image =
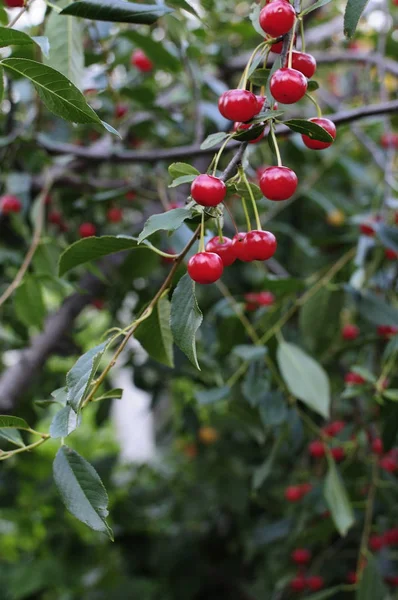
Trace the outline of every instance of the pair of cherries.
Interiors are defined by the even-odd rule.
[[[238,233],[231,239],[225,236],[222,239],[218,236],[211,239],[206,245],[205,252],[200,252],[191,257],[188,263],[188,273],[195,282],[203,284],[215,283],[221,276],[225,267],[229,266],[234,263],[237,259],[247,263],[256,260],[266,261],[273,256],[277,247],[277,242],[275,237],[271,232],[259,230],[253,230],[247,233]]]

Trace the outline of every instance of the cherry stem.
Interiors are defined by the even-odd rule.
[[[224,242],[224,241],[221,224],[220,219],[221,218],[217,218],[217,226],[218,230],[219,238],[220,243],[223,244]]]
[[[273,125],[271,122],[270,129],[270,133],[273,143],[274,146],[277,159],[277,163],[279,167],[283,166],[278,144],[275,134]]]
[[[293,33],[291,38],[290,43],[288,55],[288,68],[291,69],[292,67],[292,55],[294,43],[295,35],[294,36],[296,21],[293,25],[292,29]]]
[[[244,70],[238,86],[238,89],[246,89],[247,81],[250,68],[251,64],[253,61],[255,56],[260,49],[262,50],[263,48],[267,46],[267,42],[263,42],[257,46],[252,53]]]
[[[161,256],[166,258],[175,259],[179,257],[179,254],[172,254],[161,251],[161,250],[154,246],[149,242],[145,240],[144,246]]]
[[[247,226],[247,231],[251,231],[251,225],[250,218],[248,213],[246,201],[244,197],[242,195],[241,199],[244,212],[246,220]]]
[[[233,136],[231,135],[229,135],[224,142],[221,147],[214,159],[213,176],[215,176],[217,169],[219,161],[224,150],[229,141],[231,140]]]
[[[301,18],[299,19],[300,23],[300,27],[301,45],[301,52],[305,52],[305,36],[303,19]]]
[[[322,111],[316,99],[307,92],[306,92],[305,96],[315,105],[317,112],[317,114],[318,118],[322,118]]]
[[[205,250],[204,238],[205,220],[205,214],[204,210],[202,211],[201,222],[200,236],[199,247],[199,252],[204,252]]]
[[[253,209],[255,215],[256,225],[256,226],[258,230],[262,230],[259,214],[256,202],[249,182],[243,169],[242,167],[241,172],[242,180],[243,180],[245,184],[249,194]]]
[[[235,229],[236,233],[239,231],[237,225],[231,212],[231,211],[226,203],[224,203],[224,205],[228,213],[232,223]]]

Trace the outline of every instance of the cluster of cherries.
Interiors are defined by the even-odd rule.
[[[360,330],[358,326],[354,324],[347,324],[342,327],[341,334],[342,338],[346,341],[352,341],[357,339],[360,334]],[[376,331],[378,336],[384,339],[389,339],[398,333],[398,327],[389,325],[378,325]]]
[[[291,580],[290,585],[291,590],[295,592],[301,592],[307,589],[313,592],[321,590],[325,584],[323,577],[316,575],[305,576],[305,569],[309,566],[312,559],[312,554],[307,548],[297,548],[291,552],[291,559],[299,568],[297,575]]]

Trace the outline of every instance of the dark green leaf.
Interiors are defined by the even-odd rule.
[[[284,111],[278,110],[265,110],[254,117],[251,121],[253,124],[266,122],[267,121],[271,119],[275,119],[284,114]]]
[[[203,390],[195,392],[195,397],[199,403],[205,405],[214,403],[223,400],[227,399],[230,394],[231,390],[228,386],[222,386],[224,387]]]
[[[344,294],[341,290],[336,291],[332,291],[325,286],[313,295],[301,308],[299,314],[299,324],[306,346],[310,351],[314,353],[325,350],[335,338],[338,333],[340,324],[339,325],[340,314],[344,304]]]
[[[384,451],[387,452],[392,449],[395,445],[398,438],[398,405],[394,403],[388,402],[382,408],[382,420],[383,424],[382,433],[382,438]]]
[[[26,421],[19,417],[3,415],[0,415],[0,429],[5,429],[12,428],[25,430],[29,430],[30,428]]]
[[[66,437],[75,430],[79,426],[81,418],[76,413],[71,406],[65,406],[58,411],[55,415],[50,426],[50,430],[49,431],[52,438],[59,438]]]
[[[398,252],[398,227],[394,227],[383,225],[385,224],[380,224],[376,229],[377,236],[385,247],[392,249]]]
[[[0,67],[0,103],[1,103],[4,97],[4,91],[5,90],[4,83],[4,71],[2,67]]]
[[[80,88],[82,84],[84,65],[83,32],[82,21],[73,17],[63,17],[53,10],[46,21],[45,32],[49,40],[50,46],[50,52],[49,57],[44,63],[66,76],[76,87]]]
[[[312,596],[307,596],[302,600],[326,600],[329,598],[335,598],[338,591],[339,592],[342,588],[342,586],[335,586],[335,587],[310,595]]]
[[[104,236],[100,237],[91,237],[82,239],[69,246],[62,254],[59,261],[59,276],[63,275],[70,270],[76,267],[86,263],[120,251],[137,249],[137,242],[136,238],[119,236]]]
[[[251,362],[242,383],[242,392],[244,397],[250,405],[254,407],[259,405],[262,400],[264,400],[269,390],[268,374],[263,360],[258,360],[254,362]]]
[[[316,2],[305,9],[301,12],[301,15],[305,15],[331,2],[331,0],[317,0]]]
[[[70,371],[66,374],[66,380],[68,391],[67,402],[78,413],[82,400],[86,397],[91,381],[94,376],[100,360],[108,342],[107,341],[91,349],[79,358]]]
[[[136,339],[140,342],[151,358],[170,367],[174,367],[173,352],[173,339],[170,327],[170,303],[167,297],[162,297],[157,303],[150,316],[141,323],[135,335]]]
[[[259,137],[262,133],[264,129],[264,125],[262,123],[251,126],[250,129],[238,131],[234,133],[233,138],[238,141],[244,142],[245,141],[250,141],[255,139]]]
[[[347,287],[348,290],[352,295],[359,311],[365,320],[376,325],[383,325],[398,326],[398,310],[385,302],[375,294],[370,292],[360,292],[349,287]]]
[[[183,184],[190,183],[196,179],[197,175],[195,174],[196,175],[190,174],[192,175],[186,175],[179,177],[178,177],[172,181],[172,183],[167,187],[171,188],[178,187],[178,186]]]
[[[371,556],[367,558],[367,564],[362,574],[362,577],[356,592],[356,600],[386,600],[388,597],[386,588],[384,584],[377,564],[374,558]]]
[[[332,519],[340,535],[344,537],[355,522],[353,510],[344,485],[341,479],[334,462],[333,459],[328,457],[328,471],[325,482],[324,489],[324,493],[325,499],[330,510]]]
[[[296,345],[285,342],[281,342],[278,347],[277,356],[278,364],[284,380],[288,387],[290,392],[323,417],[328,418],[330,414],[330,389],[328,377],[321,365],[308,355]]]
[[[316,91],[320,87],[317,81],[313,80],[309,80],[307,86],[307,92],[311,92]]]
[[[192,213],[191,210],[184,208],[177,208],[158,214],[152,215],[146,222],[143,230],[140,234],[137,241],[140,243],[154,233],[161,230],[170,231],[170,232],[174,231],[180,227],[184,221],[192,217]]]
[[[348,0],[345,11],[344,18],[344,33],[346,37],[351,38],[354,34],[356,30],[359,20],[369,0]]]
[[[100,21],[131,23],[142,24],[153,24],[161,17],[173,11],[165,5],[157,4],[141,4],[123,1],[124,0],[80,0],[71,4],[61,11],[61,15],[70,15]]]
[[[173,180],[182,176],[189,175],[198,175],[201,173],[197,169],[190,164],[186,163],[178,162],[177,163],[173,163],[168,167],[168,171],[170,175]]]
[[[195,335],[201,324],[203,319],[203,315],[198,306],[195,294],[195,284],[187,273],[180,280],[175,289],[172,297],[170,322],[173,339],[176,344],[186,355],[192,363],[195,366],[200,370],[197,358]]]
[[[25,277],[22,283],[17,289],[14,296],[14,306],[17,317],[26,327],[33,326],[37,328],[41,328],[43,324],[46,314],[46,310],[43,299],[41,286],[35,278],[31,276],[25,276]]]
[[[241,182],[234,185],[236,191],[239,196],[243,197],[250,203],[251,201],[249,192],[247,187],[245,183]],[[257,201],[263,198],[263,195],[258,185],[253,183],[249,183],[249,185],[255,200]]]
[[[138,48],[142,49],[145,53],[153,62],[156,66],[157,69],[162,69],[175,72],[180,70],[181,66],[180,60],[174,55],[167,51],[163,42],[157,42],[147,35],[143,35],[136,31],[131,30],[122,33],[123,36],[135,44]]]
[[[260,403],[259,410],[261,420],[264,425],[268,427],[274,427],[282,424],[286,420],[288,415],[286,402],[283,394],[272,390],[271,392],[267,393]]]
[[[261,69],[256,69],[250,76],[249,78],[252,83],[257,86],[262,86],[267,84],[268,79],[270,75],[271,69],[265,68],[259,68]]]
[[[0,428],[0,438],[1,438],[19,447],[24,447],[25,445],[20,433],[17,429],[13,428]]]
[[[304,134],[312,139],[321,141],[326,142],[333,142],[333,137],[322,127],[313,122],[303,119],[291,119],[283,123],[293,131],[302,134]]]
[[[220,132],[209,135],[204,141],[203,141],[200,147],[203,150],[211,148],[223,142],[230,134],[225,132]]]
[[[280,434],[278,438],[275,441],[273,445],[270,453],[262,465],[255,470],[253,476],[253,481],[252,485],[255,490],[259,489],[270,475],[272,471],[276,457],[281,446],[285,439],[285,435]]]
[[[104,532],[113,540],[113,534],[105,519],[108,515],[108,498],[107,493],[99,476],[91,464],[89,463],[75,451],[63,445],[58,451],[53,464],[53,476],[63,502],[70,513],[93,530]]]
[[[27,45],[36,44],[40,47],[43,42],[43,38],[32,38],[27,34],[21,31],[15,29],[11,29],[6,27],[0,27],[0,47],[5,47],[11,45],[17,45],[22,46]]]
[[[188,2],[185,0],[168,0],[168,4],[174,8],[184,9],[185,10],[200,19],[200,17],[198,13],[194,7]]]

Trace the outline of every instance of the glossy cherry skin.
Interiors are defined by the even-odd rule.
[[[272,76],[270,82],[270,91],[275,100],[284,104],[292,104],[299,101],[305,94],[307,90],[307,80],[301,72],[294,69],[285,67],[277,70]]]
[[[359,326],[358,328],[355,324],[347,324],[343,326],[341,333],[343,339],[347,341],[353,340],[357,339],[360,334]]]
[[[308,549],[304,548],[297,548],[291,553],[291,557],[293,562],[298,565],[308,565],[311,560],[311,553]]]
[[[206,245],[206,252],[211,252],[219,255],[222,260],[224,268],[225,267],[229,266],[235,262],[236,258],[234,247],[231,239],[223,235],[222,241],[221,243],[219,236],[215,236]]]
[[[4,195],[0,200],[0,209],[2,213],[6,215],[12,213],[20,213],[22,206],[20,199],[15,196],[11,195]]]
[[[314,457],[315,458],[322,458],[326,455],[326,450],[324,444],[321,440],[314,440],[314,441],[310,443],[308,448],[310,456]]]
[[[330,147],[333,142],[323,142],[312,138],[306,135],[302,135],[302,139],[305,145],[309,148],[315,150],[322,150]],[[308,120],[318,125],[324,129],[335,139],[336,137],[336,127],[334,123],[330,120],[325,118],[312,118]]]
[[[144,72],[149,72],[153,70],[154,66],[153,62],[151,61],[141,49],[137,49],[132,53],[131,58],[131,64],[136,67],[139,71]]]
[[[236,132],[246,131],[250,129],[250,128],[254,126],[247,123],[242,123],[236,122],[234,125],[233,130]],[[254,144],[260,141],[264,136],[264,129],[261,134],[257,137],[252,140],[249,141],[249,144]]]
[[[187,269],[190,277],[196,282],[202,284],[210,284],[220,279],[223,272],[223,262],[219,255],[212,252],[199,252],[190,258]]]
[[[120,208],[114,207],[110,208],[107,212],[107,221],[111,223],[118,223],[122,220],[123,216],[123,212]]]
[[[317,65],[315,58],[310,54],[296,51],[292,51],[292,68],[297,70],[301,72],[306,78],[310,79],[315,74]]]
[[[274,166],[266,168],[261,176],[259,184],[261,190],[264,196],[270,200],[276,201],[280,201],[288,199],[295,193],[298,183],[297,177],[294,171],[287,167],[281,166]]]
[[[261,11],[259,17],[259,22],[261,27],[265,32],[273,37],[278,37],[285,34],[290,31],[294,24],[295,20],[295,12],[293,6],[285,0],[276,0],[266,5]]]
[[[306,586],[309,590],[314,591],[318,591],[324,587],[324,580],[321,576],[313,575],[314,576],[310,576],[305,579]]]
[[[295,578],[291,580],[290,585],[291,590],[294,592],[301,592],[305,590],[306,586],[306,581],[303,575],[299,573]]]
[[[258,113],[262,111],[264,104],[266,100],[266,96],[256,95],[258,106]]]
[[[277,42],[271,45],[271,51],[277,54],[279,54],[282,52],[283,42],[284,41],[279,41],[281,42]]]
[[[191,197],[199,204],[206,207],[212,207],[216,206],[222,202],[226,196],[227,190],[224,182],[218,178],[207,174],[201,174],[192,182],[191,189]]]
[[[245,249],[245,251],[250,260],[258,260],[262,261],[267,260],[275,254],[277,247],[277,242],[275,237],[271,232],[259,230],[254,230],[247,233],[242,243]]]
[[[96,227],[93,223],[89,222],[85,222],[80,225],[79,230],[80,237],[84,238],[88,237],[95,236],[96,232]]]
[[[223,93],[219,99],[218,105],[220,113],[227,119],[232,121],[243,122],[250,121],[259,111],[258,107],[259,103],[255,94],[247,90],[238,89],[234,89]]]
[[[247,233],[240,232],[233,237],[232,242],[236,258],[244,262],[249,262],[252,260],[248,253],[246,245],[244,243]]]

